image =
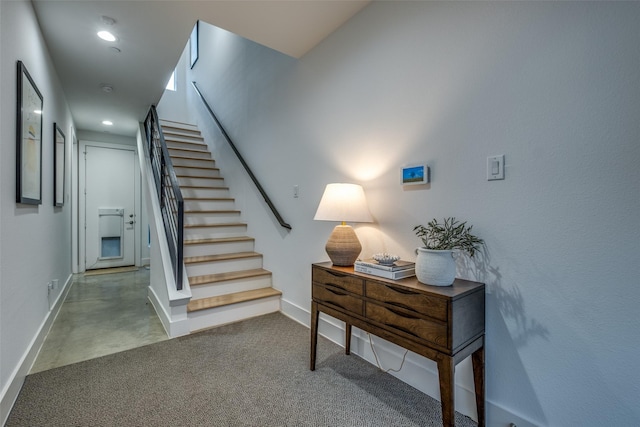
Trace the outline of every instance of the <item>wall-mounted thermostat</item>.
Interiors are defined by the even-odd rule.
[[[430,173],[429,168],[426,164],[420,163],[422,164],[414,164],[403,166],[401,172],[401,179],[402,185],[412,185],[425,184],[430,182]]]

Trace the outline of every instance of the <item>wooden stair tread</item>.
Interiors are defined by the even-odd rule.
[[[186,215],[190,214],[194,215],[199,214],[238,214],[241,212],[237,210],[185,210],[184,213]]]
[[[255,252],[235,252],[237,253],[222,254],[201,256],[187,257],[184,258],[184,263],[189,264],[207,262],[223,261],[228,260],[235,260],[239,259],[248,258],[261,257],[262,254]]]
[[[214,159],[212,158],[207,158],[195,157],[179,155],[170,155],[171,159],[191,160],[203,161],[215,163]]]
[[[234,222],[228,222],[230,223],[226,223],[204,224],[184,224],[184,228],[207,228],[209,227],[214,228],[235,227],[244,226],[248,225],[246,223]]]
[[[232,237],[210,238],[184,239],[183,244],[187,245],[206,244],[210,243],[214,244],[219,243],[228,243],[248,241],[253,241],[254,238],[247,236],[241,236],[237,237]]]
[[[265,298],[277,296],[281,296],[281,292],[273,288],[262,288],[260,289],[247,291],[208,298],[193,300],[187,304],[187,312],[190,312],[229,305],[244,302]]]
[[[233,201],[236,199],[232,198],[215,198],[197,197],[183,197],[183,200],[187,200],[191,201],[193,200],[212,201]]]
[[[254,269],[250,270],[245,270],[220,273],[215,273],[206,275],[189,277],[189,282],[190,286],[197,286],[226,281],[252,278],[262,276],[270,276],[273,274],[269,271],[264,269]]]
[[[190,189],[202,189],[221,190],[228,190],[229,188],[230,187],[214,186],[198,186],[184,185],[180,185],[181,188]]]
[[[180,151],[192,153],[203,153],[210,154],[210,153],[206,147],[206,146],[203,147],[206,149],[194,149],[190,147],[167,147],[170,152],[173,150],[174,151]],[[201,159],[201,156],[196,158]]]
[[[212,170],[219,171],[219,168],[210,166],[202,166],[182,165],[174,165],[174,168],[184,168],[193,169]],[[213,160],[209,160],[213,163],[214,163]],[[184,176],[186,175],[182,175],[180,176]]]
[[[222,180],[225,178],[221,177],[217,177],[201,176],[195,176],[179,174],[176,174],[176,177],[181,178],[192,178],[205,179],[218,180]]]

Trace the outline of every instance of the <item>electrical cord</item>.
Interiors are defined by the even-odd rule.
[[[386,370],[383,369],[380,363],[376,352],[373,345],[372,336],[368,333],[367,333],[369,340],[370,346],[374,355],[378,368],[385,373],[394,372],[396,373],[401,371],[402,368],[404,364],[406,357],[407,354],[409,350],[407,349],[404,354],[402,360],[400,367],[397,370],[390,368]]]

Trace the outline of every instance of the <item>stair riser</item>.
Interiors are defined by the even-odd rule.
[[[200,159],[212,159],[211,154],[207,151],[195,151],[179,149],[174,149],[169,149],[169,153],[173,160],[174,156],[181,156]]]
[[[165,140],[170,139],[175,139],[193,141],[202,141],[204,139],[199,131],[189,130],[167,129],[163,128],[163,133]]]
[[[241,225],[231,226],[218,227],[220,226],[211,227],[184,228],[184,235],[186,239],[201,239],[212,238],[235,237],[241,237],[246,235],[246,225]]]
[[[215,163],[213,160],[199,159],[192,159],[176,158],[172,157],[172,163],[174,166],[189,167],[215,168]]]
[[[188,276],[200,276],[210,274],[225,273],[262,268],[262,259],[261,255],[256,257],[219,261],[198,263],[192,264],[185,264]]]
[[[214,200],[216,201],[198,200],[186,201],[184,202],[185,210],[234,210],[234,199],[229,199],[227,200]]]
[[[164,132],[165,128],[168,132],[173,131],[180,131],[180,132],[184,131],[199,132],[199,128],[193,124],[173,121],[162,119],[160,119],[159,122],[163,129]]]
[[[231,223],[235,223],[240,222],[240,214],[237,210],[236,212],[222,213],[218,214],[214,213],[185,213],[184,217],[184,221],[185,225],[213,225]]]
[[[183,141],[171,140],[165,140],[166,144],[169,149],[179,149],[196,150],[209,152],[207,145],[203,143]]]
[[[225,324],[280,311],[280,296],[272,297],[221,307],[193,312],[188,313],[190,331],[193,332],[203,329]]]
[[[229,188],[196,188],[198,189],[190,188],[181,188],[181,192],[184,198],[230,198]]]
[[[192,299],[199,299],[211,297],[252,290],[272,287],[271,275],[264,275],[251,278],[246,278],[241,280],[237,280],[201,285],[191,286]]]
[[[179,185],[184,186],[212,187],[219,187],[224,186],[224,179],[221,178],[217,179],[202,178],[186,177],[179,177],[178,179]]]
[[[188,257],[212,255],[218,255],[242,252],[254,251],[254,242],[252,239],[247,241],[230,242],[220,243],[185,244],[183,247],[184,253],[184,257]]]
[[[174,165],[174,170],[175,168],[176,175],[180,175],[188,177],[201,177],[220,178],[220,172],[218,169],[204,168],[194,168]]]

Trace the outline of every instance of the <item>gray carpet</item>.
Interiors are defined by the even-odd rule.
[[[276,313],[199,333],[31,375],[27,379],[5,426],[441,426],[440,403],[354,355],[344,356],[342,348],[320,337],[316,371],[309,371],[309,330],[281,314]],[[471,419],[456,412],[456,426],[476,426]]]

